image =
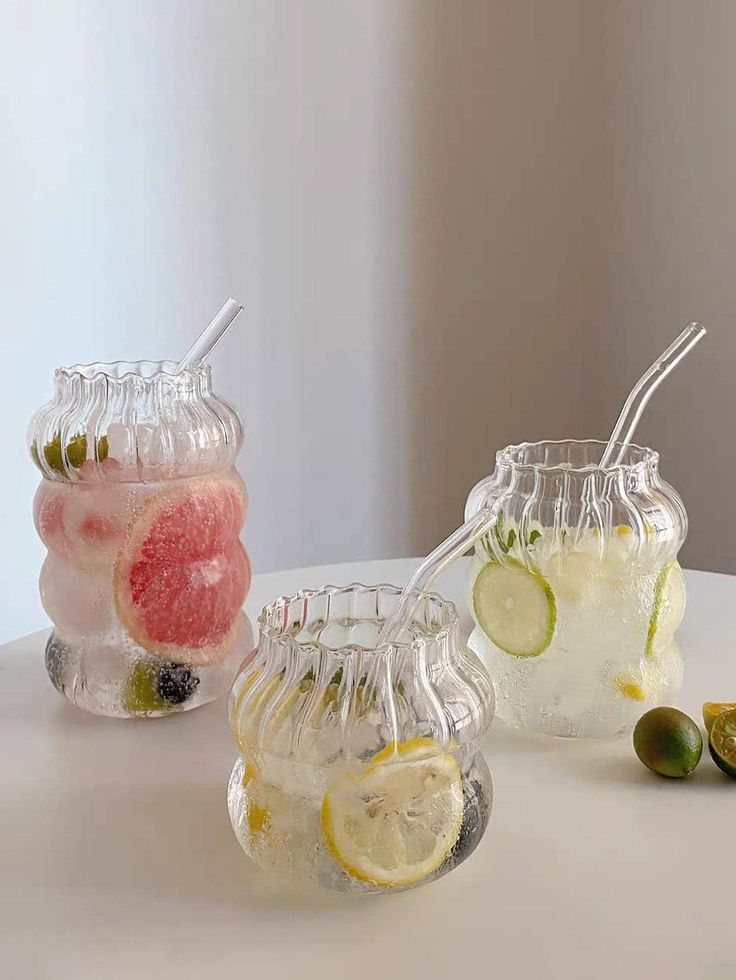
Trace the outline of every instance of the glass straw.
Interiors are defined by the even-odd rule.
[[[245,307],[230,297],[206,328],[202,332],[189,349],[176,367],[174,374],[179,374],[184,371],[193,369],[205,361],[225,332]]]
[[[602,469],[620,464],[631,442],[634,432],[646,405],[654,392],[664,379],[676,365],[706,333],[705,328],[696,321],[687,326],[671,345],[662,353],[641,377],[629,394],[611,434],[599,464]],[[620,444],[615,460],[611,462],[618,444]]]
[[[480,538],[493,528],[497,520],[497,512],[494,508],[486,507],[479,511],[438,545],[420,564],[404,588],[396,604],[386,620],[378,638],[378,645],[394,642],[411,617],[422,596],[416,593],[426,592],[436,577],[449,565],[458,559]]]
[[[480,538],[491,530],[497,522],[497,510],[486,506],[450,535],[426,557],[413,574],[386,620],[378,638],[378,645],[395,642],[410,619],[423,593],[446,567],[460,557]],[[606,447],[600,463],[601,469],[607,466],[618,445],[619,449],[614,466],[618,464],[628,448],[641,415],[652,394],[674,367],[705,334],[705,329],[700,323],[691,323],[648,369],[633,388],[626,401]],[[620,436],[625,431],[624,439],[619,443]]]

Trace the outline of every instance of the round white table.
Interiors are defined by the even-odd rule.
[[[225,806],[226,782],[236,754],[222,702],[166,719],[138,722],[94,717],[73,708],[53,691],[43,666],[44,632],[0,648],[2,695],[0,718],[0,976],[13,980],[97,980],[222,977],[281,978],[514,978],[723,980],[736,978],[734,859],[736,784],[718,771],[707,754],[691,779],[664,781],[641,767],[628,740],[586,743],[523,735],[494,724],[486,743],[496,794],[489,830],[473,857],[453,873],[428,887],[386,897],[307,896],[276,883],[249,862],[232,833]],[[688,571],[689,606],[679,636],[686,659],[686,683],[678,704],[697,719],[703,700],[736,700],[736,577]],[[246,609],[253,618],[267,601],[300,588],[355,581],[405,583],[416,559],[311,568],[255,576]],[[465,569],[463,561],[438,580],[437,590],[461,603]]]

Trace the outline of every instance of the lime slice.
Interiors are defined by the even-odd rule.
[[[728,703],[708,702],[703,705],[702,712],[703,720],[707,731],[710,733],[714,722],[719,715],[727,711],[736,710],[736,703]]]
[[[480,571],[473,589],[473,606],[478,624],[495,645],[506,653],[517,656],[538,656],[550,646],[556,623],[556,604],[554,594],[548,582],[539,573],[527,570],[523,565],[511,558],[505,563],[489,562]]]
[[[359,774],[346,773],[337,779],[324,796],[321,813],[322,830],[328,850],[341,867],[353,878],[384,887],[405,886],[424,878],[440,868],[458,839],[463,821],[463,790],[461,773],[453,756],[442,752],[432,739],[420,738],[383,749]]]
[[[155,712],[171,712],[177,707],[161,697],[156,687],[157,666],[144,661],[137,661],[127,682],[123,697],[123,708],[131,715],[149,714]]]
[[[653,656],[671,640],[684,615],[686,598],[684,577],[678,562],[673,562],[663,568],[658,577],[655,587],[653,607],[649,623],[646,644],[646,656]]]
[[[722,712],[714,721],[709,736],[709,747],[712,758],[721,770],[732,778],[736,778],[736,710]]]

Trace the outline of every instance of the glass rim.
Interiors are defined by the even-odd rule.
[[[178,362],[168,359],[158,360],[142,359],[137,361],[119,360],[104,362],[76,363],[66,366],[57,367],[54,372],[54,380],[68,382],[78,379],[85,382],[94,382],[103,378],[106,383],[115,384],[125,383],[131,379],[140,383],[151,384],[158,382],[176,384],[189,383],[193,380],[210,378],[211,366],[207,363],[175,373]]]
[[[413,590],[409,593],[420,601],[427,600],[434,604],[447,620],[437,631],[425,636],[413,637],[411,641],[394,641],[377,646],[367,646],[356,643],[347,643],[341,646],[328,645],[316,640],[298,642],[273,621],[283,607],[294,602],[308,602],[311,598],[326,597],[330,598],[351,593],[383,593],[399,597],[404,589],[388,582],[369,585],[359,582],[354,582],[344,586],[325,585],[315,589],[302,589],[291,595],[283,595],[264,606],[257,620],[260,640],[266,638],[270,642],[297,649],[301,648],[318,649],[333,655],[353,651],[371,654],[383,649],[392,650],[419,648],[444,642],[458,626],[460,617],[455,603],[435,592]]]
[[[522,462],[520,458],[524,452],[533,449],[568,447],[600,447],[600,456],[607,445],[607,440],[591,439],[564,439],[554,440],[525,441],[517,444],[511,444],[496,452],[496,465],[508,466],[519,472],[546,474],[572,474],[585,476],[595,473],[611,474],[640,472],[653,465],[658,465],[659,453],[651,448],[634,443],[628,445],[624,459],[626,461],[631,453],[636,454],[638,458],[602,468],[595,462],[590,462],[582,466],[559,462]]]

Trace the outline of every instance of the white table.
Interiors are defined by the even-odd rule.
[[[10,980],[117,980],[121,978],[344,978],[514,978],[723,980],[736,978],[736,787],[705,757],[694,776],[685,781],[664,781],[647,772],[634,757],[629,740],[589,743],[526,736],[494,726],[487,743],[496,796],[489,831],[473,857],[456,871],[431,886],[388,897],[304,896],[277,885],[246,859],[231,830],[225,806],[226,781],[236,754],[222,702],[163,720],[136,722],[98,718],[74,709],[54,692],[43,667],[44,632],[0,648],[0,977]],[[736,577],[688,571],[689,609],[679,635],[687,659],[686,684],[679,706],[698,718],[703,700],[736,700]],[[416,561],[399,560],[297,570],[255,577],[247,606],[251,616],[276,595],[307,587],[355,581],[404,583]],[[438,590],[459,602],[465,568],[457,565],[438,582]]]

